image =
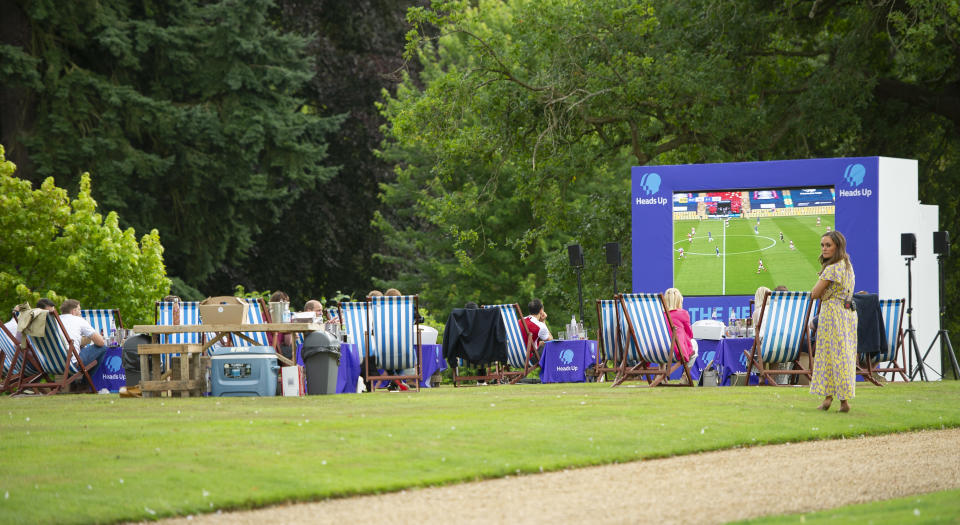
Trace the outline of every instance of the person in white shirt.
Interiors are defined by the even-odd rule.
[[[97,365],[90,371],[93,372],[98,367],[107,348],[105,339],[85,319],[80,316],[80,302],[72,299],[68,299],[62,302],[60,319],[66,331],[66,335],[73,343],[75,348],[79,349],[80,358],[84,364],[97,360]],[[86,346],[81,348],[82,337],[89,337],[92,342]],[[72,363],[76,359],[71,359]]]

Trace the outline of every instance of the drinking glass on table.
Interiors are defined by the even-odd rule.
[[[566,332],[564,331],[559,331],[557,335],[557,340],[563,341],[566,337]]]

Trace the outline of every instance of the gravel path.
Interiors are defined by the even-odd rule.
[[[804,512],[960,487],[960,428],[864,438],[744,448],[686,456],[476,482],[395,493],[272,507],[258,510],[204,515],[165,521],[178,524],[349,523],[360,521],[360,510],[375,521],[435,523],[565,523],[583,521],[599,523],[721,523],[764,515]]]

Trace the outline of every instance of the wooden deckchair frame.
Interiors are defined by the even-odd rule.
[[[419,329],[418,306],[418,295],[400,297],[413,297],[413,336],[415,340],[414,347],[415,375],[393,374],[371,375],[369,359],[364,359],[365,376],[370,385],[370,392],[376,392],[378,381],[397,381],[416,380],[416,391],[420,392],[423,376],[421,359],[422,353],[421,334]],[[377,357],[377,352],[371,351],[371,337],[373,330],[371,320],[374,308],[374,302],[371,297],[367,297],[367,329],[364,335],[366,344],[366,351]],[[390,301],[394,298],[378,297],[376,301]],[[378,360],[377,366],[384,366]]]
[[[679,345],[673,325],[669,318],[662,294],[656,294],[641,294],[646,296],[655,295],[660,308],[660,314],[664,316],[663,320],[669,334],[670,340],[667,363],[656,363],[664,366],[651,367],[649,362],[643,360],[642,347],[638,338],[636,323],[632,316],[624,298],[625,294],[617,294],[617,299],[620,304],[624,318],[627,324],[629,338],[637,348],[639,361],[636,365],[628,366],[628,349],[624,347],[620,369],[611,387],[616,387],[635,376],[642,376],[648,383],[649,387],[664,386],[694,386],[688,363],[675,358],[680,352]],[[683,373],[687,380],[686,384],[677,384],[669,383],[669,377],[678,367],[682,367]]]
[[[898,314],[898,318],[895,322],[896,328],[893,357],[887,361],[878,361],[875,368],[868,356],[868,368],[871,374],[876,373],[880,374],[891,373],[891,381],[896,377],[896,373],[899,373],[905,382],[911,381],[906,374],[906,369],[902,363],[904,336],[903,321],[905,310],[905,299],[904,298],[894,299],[881,300],[881,312],[883,302],[894,302],[899,303]],[[878,366],[883,362],[892,363],[893,366],[882,368]],[[886,321],[884,318],[884,329],[886,332]]]
[[[35,379],[24,382],[23,378],[25,367],[21,366],[19,375],[17,394],[21,394],[28,389],[33,389],[38,391],[49,390],[48,394],[54,394],[58,393],[74,381],[82,377],[86,379],[90,393],[96,393],[89,370],[97,365],[97,359],[85,364],[80,357],[79,350],[74,346],[74,342],[69,338],[58,313],[55,310],[47,313],[48,319],[47,326],[43,337],[51,337],[55,334],[49,334],[49,316],[53,315],[55,323],[55,329],[58,329],[67,345],[63,372],[59,380],[55,379],[51,382],[40,382]],[[78,372],[71,373],[71,363],[74,357],[76,360]],[[56,379],[57,374],[42,367],[41,369],[52,377]],[[39,354],[40,350],[34,350]]]
[[[761,358],[760,351],[762,327],[765,320],[765,312],[769,302],[769,298],[775,293],[768,290],[764,295],[763,302],[761,306],[760,315],[755,331],[756,336],[750,350],[743,350],[747,360],[748,385],[749,383],[749,374],[752,367],[756,368],[758,372],[758,387],[764,382],[769,386],[789,386],[776,383],[774,375],[791,375],[795,376],[806,375],[812,382],[812,370],[815,354],[810,342],[811,333],[809,326],[810,313],[813,305],[813,300],[809,296],[809,292],[775,292],[778,294],[795,296],[799,294],[806,294],[808,298],[802,322],[802,334],[798,342],[801,347],[805,341],[810,359],[810,369],[805,369],[800,363],[800,356],[803,351],[802,347],[797,354],[797,358],[790,362],[795,366],[792,370],[769,370],[765,368]]]
[[[0,392],[13,393],[19,390],[19,386],[22,381],[22,377],[25,372],[24,367],[28,363],[36,372],[28,376],[27,382],[34,382],[41,378],[48,382],[53,381],[43,369],[35,354],[34,350],[25,336],[22,342],[18,343],[14,335],[5,326],[1,325],[2,331],[1,337],[7,337],[14,346],[15,350],[11,357],[10,366],[4,375]],[[2,372],[2,364],[6,359],[6,352],[0,349],[0,372]]]
[[[607,373],[612,372],[616,375],[620,371],[621,352],[623,352],[623,342],[621,338],[622,329],[620,323],[621,311],[619,302],[616,298],[612,300],[614,304],[614,324],[615,328],[614,341],[614,348],[610,349],[606,348],[605,327],[603,322],[602,305],[602,299],[596,299],[597,318],[599,326],[597,334],[598,342],[598,357],[594,368],[596,377],[600,380],[601,376],[605,378]],[[607,361],[611,362],[613,366],[607,366]]]
[[[536,334],[531,334],[523,320],[522,311],[517,303],[507,303],[505,304],[511,306],[517,317],[518,325],[523,342],[524,362],[523,370],[510,370],[509,355],[507,363],[503,363],[500,369],[501,380],[508,380],[510,384],[516,384],[527,376],[531,372],[539,367],[540,354],[538,340]],[[503,305],[489,305],[484,308],[496,308],[500,311]],[[509,339],[509,328],[505,326],[507,336]]]

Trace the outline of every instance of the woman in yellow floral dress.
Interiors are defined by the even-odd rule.
[[[855,274],[846,249],[846,239],[839,231],[830,231],[822,236],[820,261],[822,268],[819,278],[811,293],[812,297],[821,301],[817,330],[815,359],[810,390],[812,394],[826,397],[818,409],[828,411],[835,396],[841,400],[840,412],[850,412],[848,400],[855,395],[855,373],[857,338],[857,314],[845,306],[850,299],[855,282]]]

